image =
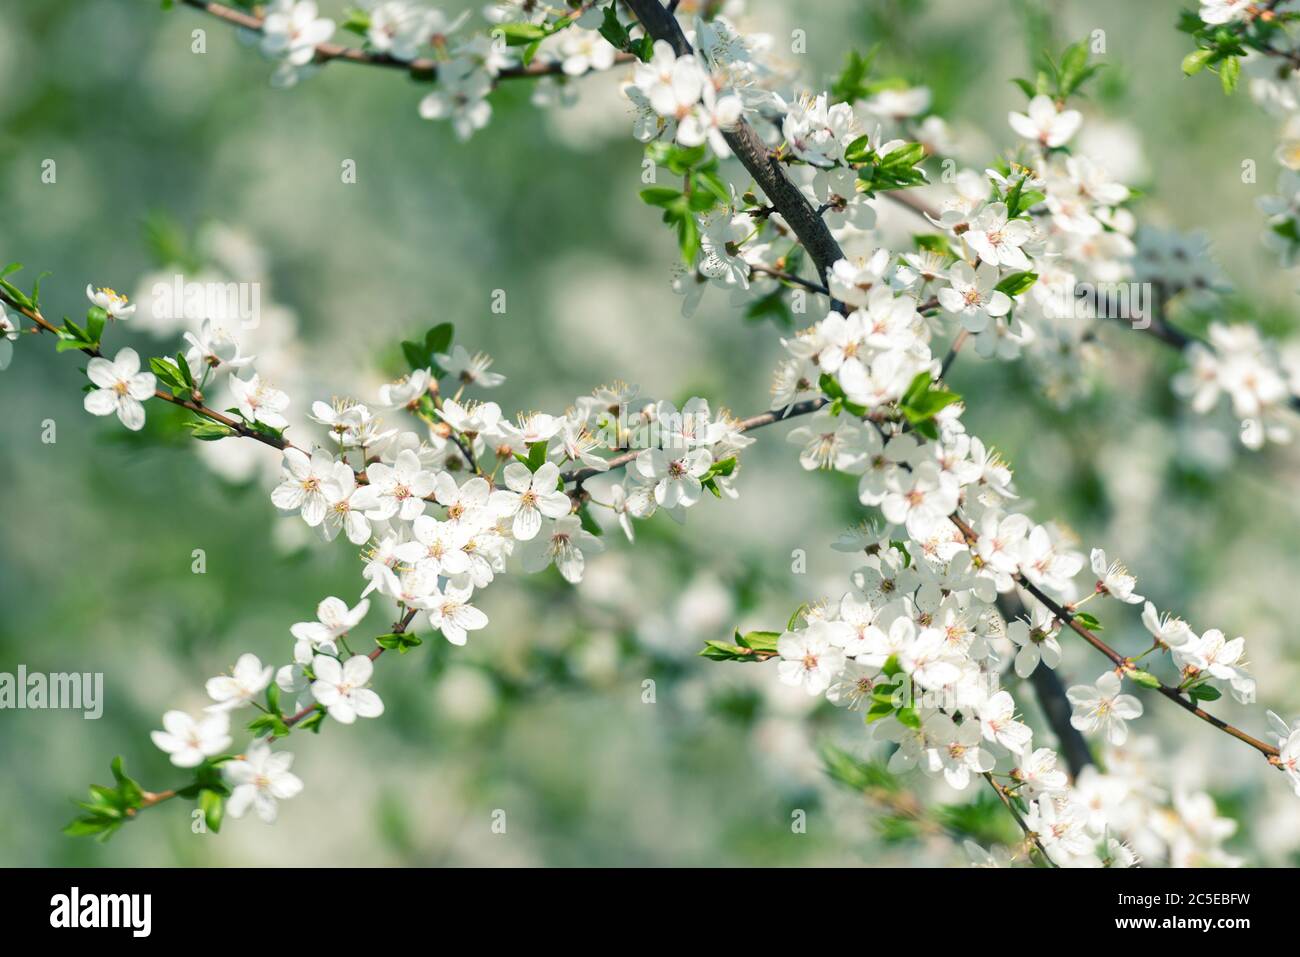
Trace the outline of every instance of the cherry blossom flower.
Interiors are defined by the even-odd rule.
[[[358,486],[352,468],[345,462],[335,462],[328,479],[321,486],[326,507],[320,529],[326,541],[333,541],[340,531],[344,531],[349,541],[356,545],[363,545],[372,537],[371,525],[366,513],[379,506],[379,491],[370,485]]]
[[[20,320],[14,315],[10,314],[4,304],[0,302],[0,371],[7,369],[12,359],[14,347],[13,342],[17,340],[20,332]]]
[[[1060,800],[1045,794],[1030,804],[1028,812],[1025,816],[1025,825],[1035,834],[1051,859],[1060,866],[1077,866],[1095,858],[1095,841],[1088,831],[1086,814],[1080,806],[1067,800]]]
[[[880,504],[881,511],[889,522],[907,525],[910,531],[921,526],[922,522],[942,519],[956,510],[959,498],[959,488],[951,476],[941,472],[933,462],[922,462],[906,475],[897,475],[892,488],[886,492]]]
[[[471,586],[460,587],[450,583],[443,591],[436,591],[423,603],[428,610],[431,627],[439,630],[451,644],[461,646],[467,643],[467,632],[482,629],[488,624],[488,616],[469,602],[473,590]]]
[[[289,406],[290,400],[287,394],[264,383],[260,376],[254,373],[247,381],[232,375],[229,380],[230,389],[240,413],[248,422],[257,421],[276,429],[283,429],[289,424],[281,413]]]
[[[439,365],[449,376],[467,385],[476,385],[483,388],[493,388],[505,382],[506,378],[503,374],[488,371],[493,361],[488,354],[481,352],[472,354],[462,345],[456,344],[449,353],[437,353],[435,358]]]
[[[431,575],[449,577],[465,574],[469,570],[470,560],[464,549],[473,533],[473,527],[450,521],[443,522],[426,515],[416,517],[412,525],[414,541],[398,546],[396,553],[399,559]]]
[[[520,553],[524,570],[530,573],[537,573],[553,563],[567,582],[575,585],[582,580],[585,563],[585,555],[603,552],[603,543],[596,537],[582,528],[580,519],[575,515],[565,515],[551,522],[549,528],[544,525],[541,533],[525,544]]]
[[[655,111],[665,117],[676,119],[679,123],[691,114],[700,100],[707,78],[694,55],[677,56],[667,41],[657,40],[654,44],[652,57],[649,63],[638,63],[634,72],[634,83],[646,96]]]
[[[1116,746],[1123,744],[1128,734],[1126,721],[1140,717],[1144,710],[1141,702],[1133,696],[1121,693],[1121,680],[1114,672],[1108,671],[1099,676],[1094,685],[1076,685],[1068,689],[1067,695],[1074,708],[1070,721],[1072,726],[1087,734],[1102,733],[1109,743]]]
[[[418,456],[414,451],[408,449],[400,452],[391,466],[383,463],[375,463],[367,468],[369,483],[376,492],[377,500],[375,506],[365,512],[370,519],[380,520],[394,518],[408,522],[423,514],[425,507],[424,499],[434,491],[436,482],[435,475],[423,467]]]
[[[138,431],[144,427],[145,415],[142,402],[153,397],[156,389],[156,378],[152,372],[140,372],[140,358],[130,347],[121,349],[112,361],[99,356],[92,357],[87,366],[87,376],[97,388],[85,395],[83,407],[93,415],[102,416],[116,413],[120,422],[130,430]]]
[[[979,256],[983,263],[995,266],[1003,265],[1013,269],[1028,271],[1032,264],[1021,247],[1032,237],[1032,227],[1025,220],[1009,219],[1006,204],[998,202],[985,207],[972,223],[972,228],[963,234],[963,239]]]
[[[1104,550],[1094,547],[1090,556],[1092,570],[1098,577],[1097,590],[1110,595],[1125,603],[1134,604],[1142,603],[1145,599],[1132,591],[1137,583],[1135,577],[1130,574],[1122,563],[1118,562],[1107,564]]]
[[[264,823],[274,823],[278,813],[277,801],[290,799],[303,791],[303,782],[289,770],[293,761],[293,754],[286,752],[272,752],[265,742],[257,741],[250,745],[243,756],[223,765],[222,771],[232,790],[225,808],[233,818],[241,818],[251,806]]]
[[[172,764],[182,768],[196,767],[207,759],[223,752],[233,742],[229,732],[229,716],[227,711],[211,712],[196,720],[187,713],[177,710],[165,712],[162,719],[164,730],[151,732],[152,741],[161,750],[168,753]]]
[[[947,274],[951,286],[939,289],[937,296],[940,304],[945,310],[961,315],[963,327],[972,332],[982,332],[988,325],[990,317],[1003,317],[1011,310],[1011,300],[1006,294],[996,290],[999,274],[997,267],[982,261],[977,271],[964,261],[958,261]]]
[[[713,458],[708,449],[701,448],[679,454],[671,454],[659,449],[646,449],[636,457],[635,466],[638,473],[653,484],[653,495],[656,503],[666,508],[682,505],[688,507],[698,502],[703,488],[701,480],[713,464]]]
[[[532,540],[540,531],[543,517],[560,518],[572,511],[572,504],[565,493],[557,490],[559,479],[559,469],[554,463],[546,462],[534,473],[521,463],[515,462],[506,467],[503,478],[507,487],[490,493],[489,504],[500,516],[511,519],[511,530],[515,538],[521,541]]]
[[[128,298],[108,287],[97,288],[87,285],[86,294],[91,303],[105,312],[109,318],[115,320],[129,318],[135,311],[137,307],[133,304],[128,304]]]
[[[326,709],[330,717],[342,724],[353,724],[357,717],[370,718],[381,716],[385,708],[378,694],[366,687],[373,673],[373,663],[367,655],[353,655],[345,663],[327,655],[317,655],[311,664],[315,679],[310,688],[316,701]]]
[[[1016,674],[1022,678],[1028,678],[1040,663],[1053,670],[1060,664],[1061,650],[1056,634],[1055,620],[1052,614],[1039,606],[1034,609],[1031,621],[1017,620],[1007,625],[1007,635],[1019,648],[1014,663]]]
[[[1030,743],[1032,736],[1032,731],[1027,725],[1015,719],[1016,704],[1009,692],[1003,690],[990,695],[978,709],[977,717],[985,739],[999,744],[1018,755],[1023,753]]]
[[[206,683],[206,692],[217,704],[208,707],[206,711],[227,711],[240,708],[248,704],[270,684],[275,669],[271,666],[263,667],[258,657],[250,653],[245,653],[238,658],[231,674],[214,677]]]
[[[489,73],[466,59],[453,59],[440,65],[437,88],[423,97],[418,105],[418,112],[422,118],[432,120],[450,119],[457,138],[463,142],[469,139],[474,132],[485,127],[490,120],[492,109],[486,98],[492,89],[492,79]]]
[[[778,677],[785,684],[802,687],[811,695],[820,695],[827,691],[831,683],[843,668],[845,660],[843,650],[832,642],[830,637],[833,632],[824,622],[815,622],[802,631],[783,633],[778,640],[777,650],[781,660],[778,664]]]
[[[1012,129],[1019,135],[1049,148],[1061,147],[1072,138],[1082,124],[1082,114],[1074,109],[1060,110],[1050,96],[1038,95],[1030,101],[1026,114],[1012,112],[1007,116]]]
[[[865,710],[870,706],[876,677],[879,673],[879,669],[873,668],[848,659],[841,671],[834,678],[826,690],[826,697],[834,705],[853,711]]]
[[[290,447],[283,451],[283,482],[272,491],[271,501],[277,508],[287,511],[299,511],[307,526],[316,527],[325,519],[328,506],[325,486],[335,475],[336,462],[326,449],[315,449],[310,457],[298,448]]]
[[[379,407],[390,409],[408,408],[415,409],[422,397],[428,393],[432,379],[429,369],[418,369],[397,382],[380,385],[378,393]]]
[[[370,601],[364,598],[351,610],[342,599],[330,595],[317,605],[317,620],[313,622],[299,622],[289,628],[293,637],[313,650],[327,647],[332,650],[337,639],[347,634],[361,622],[369,611]]]
[[[1202,21],[1211,25],[1220,25],[1245,20],[1256,6],[1255,0],[1201,0],[1201,4],[1198,14]]]
[[[732,154],[723,134],[735,128],[741,118],[743,105],[740,97],[730,93],[719,96],[711,83],[705,82],[701,90],[701,103],[681,118],[676,136],[678,142],[687,147],[696,146],[707,142],[717,156],[726,158]]]
[[[820,410],[809,419],[809,424],[792,429],[787,436],[787,441],[802,447],[799,458],[801,466],[806,470],[827,469],[853,473],[860,472],[865,466],[867,456],[881,448],[881,442],[877,432],[848,415],[832,416],[828,410]]]
[[[617,50],[595,30],[588,30],[575,26],[560,33],[559,53],[562,58],[562,72],[568,76],[580,76],[591,71],[605,71],[613,66]]]
[[[981,746],[981,727],[979,721],[967,720],[958,726],[947,714],[936,714],[925,720],[924,731],[929,746],[925,753],[927,772],[941,773],[948,785],[961,791],[969,785],[972,774],[981,774],[992,770],[995,764],[992,755]]]
[[[1162,616],[1151,602],[1146,601],[1142,615],[1142,622],[1157,642],[1167,648],[1178,649],[1195,640],[1196,636],[1185,622],[1169,614]]]
[[[1011,772],[1013,779],[1021,784],[1029,798],[1044,794],[1052,795],[1062,794],[1067,790],[1069,783],[1068,775],[1057,767],[1058,756],[1051,748],[1042,747],[1021,755],[1016,766]]]
[[[831,167],[842,158],[844,149],[858,134],[858,128],[851,104],[845,103],[829,105],[825,93],[814,96],[805,96],[791,106],[783,121],[782,134],[796,156],[817,167]]]
[[[185,357],[193,376],[200,380],[205,372],[220,374],[248,366],[256,357],[242,355],[237,341],[225,326],[215,324],[211,319],[204,319],[197,334],[186,330],[183,337],[189,344]]]
[[[335,24],[331,19],[318,17],[318,8],[314,0],[274,0],[267,9],[261,28],[261,50],[265,56],[283,60],[288,67],[304,67],[314,59],[316,46],[327,41],[334,32]]]

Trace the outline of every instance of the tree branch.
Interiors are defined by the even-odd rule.
[[[429,58],[418,58],[408,61],[395,58],[387,54],[333,43],[323,43],[316,46],[315,63],[338,61],[402,70],[421,80],[435,80],[441,65],[439,61]],[[261,33],[263,18],[226,5],[208,0],[181,0],[185,4],[236,26]],[[496,79],[533,78],[550,75],[563,75],[561,62],[534,61],[526,65],[506,67],[496,75]],[[636,62],[636,57],[629,53],[619,52],[614,60],[617,65]]]
[[[294,447],[288,440],[264,433],[248,427],[245,423],[203,405],[201,394],[196,388],[189,400],[162,390],[155,390],[154,397],[185,409],[228,428],[238,435],[253,439],[281,451]],[[36,324],[38,330],[59,336],[59,330],[36,309],[23,306],[0,289],[0,300]],[[86,348],[78,350],[91,357],[104,357],[99,348]]]
[[[823,285],[827,285],[827,274],[832,263],[845,257],[826,224],[801,191],[789,178],[750,124],[742,119],[733,130],[724,132],[724,139],[776,209],[790,226],[815,264]],[[657,0],[626,0],[627,5],[651,37],[668,42],[679,56],[693,54],[692,49],[674,15]]]

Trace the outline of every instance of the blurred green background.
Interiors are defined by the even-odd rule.
[[[108,702],[98,722],[67,712],[0,712],[0,864],[950,864],[965,858],[945,839],[891,841],[875,824],[873,805],[826,780],[814,749],[827,740],[870,753],[857,718],[810,705],[759,667],[716,665],[693,656],[703,642],[742,627],[778,627],[801,601],[843,592],[853,562],[826,546],[863,515],[848,484],[801,473],[777,427],[746,454],[739,502],[705,502],[681,530],[661,516],[640,526],[635,548],[614,537],[575,590],[551,574],[503,579],[484,596],[493,623],[460,650],[438,641],[380,664],[375,684],[389,707],[384,719],[290,740],[306,789],[269,829],[250,816],[215,835],[192,835],[187,804],[163,805],[104,845],[59,834],[87,782],[106,780],[115,753],[147,787],[164,788],[179,777],[147,737],[165,709],[202,705],[202,683],[247,650],[278,663],[291,651],[288,629],[328,594],[356,598],[356,550],[310,543],[269,505],[275,454],[250,448],[250,472],[205,469],[189,446],[134,441],[81,411],[79,359],[32,338],[0,377],[0,671],[103,671]],[[560,410],[598,383],[624,378],[652,397],[701,396],[744,415],[765,409],[781,329],[744,319],[715,291],[689,320],[667,284],[675,243],[638,198],[641,152],[612,75],[584,81],[576,110],[538,111],[518,83],[493,94],[494,122],[466,144],[415,114],[422,89],[398,72],[335,64],[286,93],[268,88],[270,66],[223,24],[187,8],[162,13],[152,1],[15,3],[0,34],[0,256],[52,274],[43,284],[46,315],[83,315],[86,282],[132,292],[170,256],[241,263],[278,307],[254,336],[262,367],[294,394],[297,415],[313,399],[352,393],[365,400],[399,365],[397,341],[449,320],[460,343],[492,352],[509,382],[490,396],[506,409]],[[954,376],[973,430],[1005,451],[1040,520],[1053,515],[1131,565],[1144,592],[1203,628],[1247,635],[1261,706],[1217,703],[1223,715],[1263,734],[1263,707],[1300,712],[1292,591],[1300,574],[1294,450],[1239,457],[1213,431],[1183,417],[1167,386],[1178,358],[1146,338],[1119,331],[1093,397],[1065,412],[1044,402],[1026,369],[963,358]],[[1182,79],[1175,3],[1122,0],[822,0],[801,6],[758,0],[742,23],[783,38],[807,31],[806,78],[822,83],[850,51],[881,43],[880,67],[929,86],[979,169],[1012,141],[1004,116],[1024,99],[1010,83],[1041,45],[1106,30],[1108,70],[1088,113],[1134,150],[1143,221],[1206,229],[1224,266],[1269,331],[1292,334],[1296,276],[1281,274],[1260,244],[1255,198],[1272,190],[1274,125],[1241,95],[1229,101],[1209,78]],[[1253,862],[1288,863],[1300,848],[1300,801],[1254,754],[1149,697],[1144,729],[1159,735],[1168,786],[1206,787],[1243,827],[1230,847]],[[1100,662],[1068,644],[1063,679],[1092,680]],[[1145,648],[1136,615],[1112,614],[1115,643]],[[176,350],[127,325],[112,344]],[[1258,159],[1260,184],[1240,183],[1242,159]],[[791,574],[791,550],[808,551],[808,573]],[[506,315],[489,310],[494,289],[507,291]],[[57,183],[41,184],[44,159],[57,161]],[[206,551],[207,574],[191,573],[193,549]],[[807,833],[791,833],[793,810],[807,811]],[[341,183],[341,163],[355,160],[357,183]],[[491,832],[495,810],[507,812],[507,834]],[[56,422],[57,442],[41,443],[43,421]],[[190,52],[197,29],[206,30],[206,54]],[[378,601],[366,625],[388,630]]]

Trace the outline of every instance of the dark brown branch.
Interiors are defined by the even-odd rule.
[[[410,73],[413,78],[424,80],[436,79],[440,62],[429,58],[418,58],[408,61],[398,59],[384,53],[332,43],[323,43],[316,46],[315,63],[338,61],[396,69]],[[263,24],[263,18],[229,6],[208,0],[182,0],[185,4],[232,24],[250,30],[260,32]],[[558,62],[534,61],[526,65],[513,66],[503,69],[497,74],[496,79],[532,78],[562,74],[562,65]],[[637,59],[631,54],[620,52],[614,61],[621,64],[633,62]]]
[[[1058,620],[1077,634],[1110,660],[1118,672],[1126,674],[1136,668],[1133,659],[1121,655],[1090,630],[1079,622],[1072,612],[1053,599],[1020,572],[1015,577],[1016,583],[1031,594],[1055,615]],[[1262,741],[1199,708],[1179,690],[1159,682],[1155,689],[1185,710],[1227,734],[1247,744],[1276,764],[1279,752],[1277,748]],[[979,541],[979,536],[958,512],[948,517],[972,546]]]
[[[775,208],[790,226],[814,262],[823,285],[827,285],[827,275],[831,264],[843,257],[843,253],[823,220],[798,187],[791,181],[752,126],[742,119],[735,129],[724,133],[725,140]],[[626,0],[628,6],[651,37],[668,42],[679,56],[693,54],[692,49],[674,15],[657,0]]]

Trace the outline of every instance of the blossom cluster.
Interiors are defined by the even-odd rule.
[[[1031,586],[1077,609],[1093,597],[1108,597],[1128,605],[1145,602],[1131,573],[1095,548],[1087,562],[1064,533],[1014,510],[1016,495],[1010,471],[960,420],[960,403],[949,403],[934,415],[934,437],[927,442],[904,414],[912,375],[926,376],[935,369],[914,302],[881,275],[863,295],[875,301],[875,314],[902,317],[896,330],[833,313],[786,344],[791,355],[777,380],[810,379],[825,396],[839,396],[789,435],[806,469],[831,469],[859,476],[858,500],[879,510],[881,520],[836,547],[866,555],[841,598],[806,609],[774,643],[780,679],[844,707],[865,711],[880,737],[895,744],[890,770],[918,768],[960,790],[980,775],[1003,774],[1009,790],[1029,802],[1028,823],[1056,864],[1132,864],[1134,855],[1122,836],[1137,832],[1091,810],[1059,768],[1055,750],[1039,744],[1000,678],[1009,666],[1023,680],[1040,667],[1055,668],[1062,658],[1058,636],[1064,621],[1030,592]],[[1244,642],[1212,629],[1199,636],[1146,601],[1143,620],[1153,637],[1152,652],[1170,652],[1182,680],[1179,687],[1195,696],[1217,697],[1216,683],[1247,703],[1254,698],[1254,681],[1243,668]],[[1069,690],[1073,726],[1116,747],[1129,740],[1128,723],[1143,713],[1141,701],[1121,689],[1123,677],[1144,685],[1155,680],[1131,663]],[[1029,611],[1027,617],[1006,623],[997,607],[997,596],[1014,592]],[[1075,582],[1087,563],[1094,577],[1086,594]],[[976,532],[973,541],[952,518],[958,514]],[[795,396],[779,391],[777,402],[788,403]]]
[[[465,392],[503,384],[489,357],[450,343],[451,326],[434,329],[412,373],[380,387],[371,404],[348,398],[313,402],[309,418],[324,431],[324,440],[308,450],[289,443],[290,396],[261,375],[239,345],[239,331],[204,318],[176,360],[154,359],[150,365],[195,396],[226,387],[239,428],[283,446],[280,481],[270,493],[272,504],[330,542],[341,536],[364,550],[358,599],[352,604],[332,595],[319,602],[315,620],[292,625],[292,661],[276,670],[250,653],[206,686],[214,703],[200,716],[169,710],[153,740],[179,768],[220,767],[230,793],[227,810],[236,818],[251,807],[267,822],[275,819],[278,801],[301,791],[287,752],[269,750],[272,740],[288,731],[287,719],[318,723],[326,716],[342,725],[383,714],[383,700],[369,686],[376,653],[355,653],[348,644],[378,596],[395,604],[400,623],[385,646],[404,649],[420,642],[414,633],[418,616],[455,646],[489,624],[476,595],[506,571],[512,556],[524,572],[537,573],[553,564],[568,583],[581,582],[588,557],[604,550],[590,507],[605,507],[631,540],[634,519],[647,518],[661,509],[680,522],[706,489],[718,497],[735,497],[736,455],[750,443],[740,423],[696,397],[683,405],[638,398],[637,388],[619,383],[579,397],[562,416],[533,411],[509,420],[495,402],[467,398]],[[112,361],[95,355],[88,366],[87,410],[102,416],[115,412],[128,428],[140,430],[159,381],[133,349],[123,348]],[[237,757],[230,757],[232,711],[253,705],[264,713],[249,730],[271,732]],[[607,502],[581,489],[587,478],[609,470],[612,455],[624,469],[621,482],[606,486]],[[112,306],[121,320],[135,311],[124,296],[90,287],[92,310]],[[411,416],[416,430],[387,424],[386,416]],[[218,423],[208,438],[229,438],[235,431]],[[280,695],[293,701],[292,711],[279,711]]]
[[[1115,749],[1147,747],[1129,734],[1144,705],[1125,685],[1168,688],[1140,663],[1169,655],[1182,696],[1255,700],[1243,642],[1214,628],[1199,634],[1137,593],[1137,579],[1098,548],[1086,555],[1063,526],[1035,522],[1021,505],[1008,463],[963,424],[964,403],[942,385],[947,364],[933,344],[951,333],[950,357],[968,340],[984,359],[1012,360],[1028,351],[1052,381],[1074,382],[1095,321],[1114,318],[1104,298],[1079,299],[1077,285],[1153,276],[1174,286],[1179,278],[1161,272],[1156,239],[1143,250],[1125,186],[1071,146],[1084,120],[1067,102],[1087,70],[1032,93],[1007,122],[1021,141],[1012,158],[989,169],[953,169],[924,214],[937,233],[907,252],[883,246],[875,229],[881,195],[929,182],[919,163],[945,149],[946,130],[922,88],[830,92],[793,90],[759,38],[744,38],[723,15],[682,25],[696,53],[679,55],[662,39],[642,51],[623,92],[633,107],[636,139],[685,152],[667,154],[706,192],[648,192],[678,228],[687,264],[676,281],[690,310],[709,285],[747,303],[785,289],[792,228],[768,199],[723,179],[714,161],[731,156],[729,134],[748,118],[844,252],[821,271],[828,312],[785,340],[769,403],[774,417],[808,415],[789,435],[803,468],[855,475],[858,503],[879,513],[836,547],[860,558],[841,597],[801,608],[781,633],[753,633],[728,654],[774,658],[779,680],[864,715],[893,747],[890,770],[917,769],[960,790],[982,779],[1023,808],[1025,830],[1055,864],[1129,866],[1141,858],[1230,864],[1220,845],[1232,832],[1207,795],[1178,793],[1171,807],[1156,799]],[[356,598],[324,597],[314,619],[292,625],[292,660],[278,669],[247,653],[205,688],[213,702],[200,717],[169,710],[153,740],[179,768],[220,768],[234,817],[253,807],[265,821],[302,788],[289,755],[269,746],[292,726],[380,717],[385,704],[369,685],[379,652],[413,646],[418,616],[455,646],[489,624],[479,594],[513,565],[581,582],[588,557],[603,549],[591,508],[606,508],[631,541],[633,522],[663,510],[677,521],[708,492],[732,498],[748,425],[694,397],[679,408],[620,383],[577,398],[562,415],[530,411],[510,420],[497,403],[465,395],[503,382],[488,357],[451,344],[451,330],[433,329],[406,377],[379,388],[373,401],[344,398],[309,406],[326,440],[309,448],[289,442],[291,395],[261,373],[233,330],[205,320],[176,360],[153,360],[147,373],[133,349],[91,358],[86,409],[139,430],[159,382],[196,398],[220,385],[229,391],[234,419],[212,418],[202,439],[245,434],[282,448],[281,474],[270,501],[327,541],[343,536],[365,555]],[[612,67],[635,31],[591,3],[566,12],[506,1],[489,9],[493,32],[451,44],[463,20],[401,0],[371,4],[353,23],[373,53],[408,64],[427,53],[436,64],[437,86],[420,104],[421,116],[450,119],[462,139],[489,121],[487,96],[504,72],[528,67],[554,81]],[[1040,741],[1002,681],[1060,665],[1062,629],[1095,620],[1080,607],[1097,598],[1142,607],[1152,647],[1067,690],[1073,728],[1109,747],[1105,773],[1090,767],[1071,780],[1054,748]],[[1246,327],[1215,326],[1177,387],[1203,412],[1227,394],[1250,446],[1284,437],[1275,413],[1296,394],[1297,356],[1275,354]],[[263,52],[280,60],[279,82],[292,82],[316,60],[335,27],[309,0],[275,0],[259,32]],[[372,652],[353,652],[349,642],[378,600],[396,607],[396,623]],[[1281,766],[1300,790],[1300,733],[1274,717]],[[232,757],[231,713],[250,706],[264,712],[248,728],[265,736]],[[128,319],[134,307],[110,289],[86,290],[103,319]],[[1234,17],[1234,3],[1207,1],[1202,15]],[[18,335],[17,323],[0,313],[0,347]],[[586,480],[617,468],[622,478],[592,484]],[[1025,615],[1006,620],[1017,600]]]

